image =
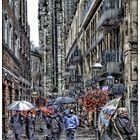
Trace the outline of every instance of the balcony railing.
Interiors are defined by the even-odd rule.
[[[97,30],[101,30],[108,27],[108,26],[111,27],[117,25],[121,20],[123,16],[123,8],[121,8],[110,5],[110,7],[107,7],[103,9],[101,18],[100,19],[98,23],[97,24]]]
[[[114,49],[110,51],[106,50],[102,53],[101,58],[101,62],[103,66],[102,71],[101,69],[101,73],[105,73],[107,72],[114,73],[118,74],[116,73],[121,73],[121,60],[120,62],[121,58],[121,52],[122,54],[121,50],[117,49]]]
[[[85,16],[89,10],[93,1],[94,0],[88,0],[86,3],[84,8],[82,12],[81,23],[82,23],[85,17]]]
[[[85,52],[85,56],[89,55],[89,54],[96,46],[98,44],[104,39],[104,34],[102,32],[98,37],[96,41],[94,41],[89,49]]]

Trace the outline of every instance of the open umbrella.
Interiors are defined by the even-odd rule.
[[[107,127],[109,123],[111,117],[109,118],[106,117],[106,114],[110,114],[108,115],[113,116],[115,113],[118,107],[118,105],[121,99],[121,97],[117,98],[116,98],[110,101],[104,106],[100,112],[100,114],[98,119],[99,127],[98,125],[99,129],[99,130],[101,133],[102,136],[104,129],[103,131],[104,127],[102,130],[102,126],[106,126]]]
[[[70,97],[59,97],[55,100],[54,105],[63,104],[71,104],[76,103],[78,102],[74,99]]]
[[[23,100],[21,101],[16,101],[9,105],[8,108],[10,110],[20,110],[18,111],[29,110],[35,108],[34,105],[27,101]]]

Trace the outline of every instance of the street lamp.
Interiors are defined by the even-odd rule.
[[[94,83],[96,85],[95,88],[97,88],[98,81],[97,80],[98,73],[102,68],[102,64],[97,61],[96,62],[95,64],[91,66],[92,70],[92,89],[94,86],[93,87]],[[96,125],[95,125],[97,128],[98,124],[98,110],[99,108],[97,104],[96,109],[96,117],[95,115],[96,119]],[[94,75],[95,73],[94,79],[93,76],[93,68],[95,71]],[[96,135],[98,136],[98,131],[96,131]]]
[[[34,105],[37,104],[35,102],[35,98],[39,96],[38,95],[37,91],[33,91],[32,94]]]
[[[111,88],[114,83],[114,77],[110,74],[109,76],[108,74],[107,81],[109,86],[110,86]]]
[[[111,92],[109,95],[111,96],[111,100],[113,95],[112,91],[112,87],[114,84],[114,78],[110,73],[107,77],[107,83],[109,88],[109,92],[110,90]]]
[[[91,65],[92,71],[92,88],[94,83],[95,85],[97,82],[97,77],[98,73],[102,68],[102,64],[98,62],[97,62],[93,65]],[[94,74],[96,75],[93,77],[93,68],[95,72]],[[95,81],[93,83],[93,78]]]

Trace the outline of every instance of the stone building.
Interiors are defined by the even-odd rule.
[[[138,71],[137,66],[137,23],[137,10],[136,12],[138,2],[135,0],[131,1],[131,0],[126,1],[124,0],[88,0],[80,0],[78,4],[77,9],[71,23],[68,33],[66,37],[66,65],[68,68],[73,67],[73,74],[70,75],[70,80],[73,76],[76,80],[77,75],[80,75],[84,82],[84,91],[94,87],[94,84],[98,84],[101,88],[109,85],[107,78],[110,75],[114,77],[114,82],[111,86],[113,97],[123,96],[122,106],[128,106],[130,117],[133,123],[137,125],[138,108],[137,107],[138,102],[137,99],[138,95],[137,88],[137,76]],[[93,66],[99,61],[102,65],[102,69],[98,72]],[[69,81],[70,86],[76,87],[76,81],[73,82]]]
[[[63,1],[49,0],[40,0],[38,5],[39,5],[38,13],[39,27],[39,43],[40,47],[43,52],[44,56],[43,62],[44,70],[44,93],[46,97],[49,95],[53,96],[62,95],[64,91],[64,78],[63,74],[65,66],[65,59],[64,40],[64,5]]]
[[[31,102],[35,103],[35,98],[40,97],[44,97],[43,84],[42,74],[43,74],[42,60],[42,56],[40,52],[40,48],[39,47],[35,47],[32,43],[31,48],[31,54],[30,52],[31,61],[30,59],[31,63],[30,66],[31,64],[31,89],[32,93]]]
[[[30,70],[30,28],[27,21],[27,1],[25,0],[24,1],[20,0],[3,0],[2,3],[3,4],[2,9],[2,61],[2,98],[3,96],[2,103],[2,111],[3,133],[6,134],[8,127],[9,118],[12,114],[12,112],[7,110],[7,105],[8,105],[16,100],[20,100],[24,99],[28,100],[28,98],[30,95],[30,75],[31,77]]]

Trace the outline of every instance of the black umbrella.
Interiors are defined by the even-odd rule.
[[[71,104],[76,103],[78,102],[74,99],[70,97],[59,97],[55,100],[54,105],[63,104]]]

